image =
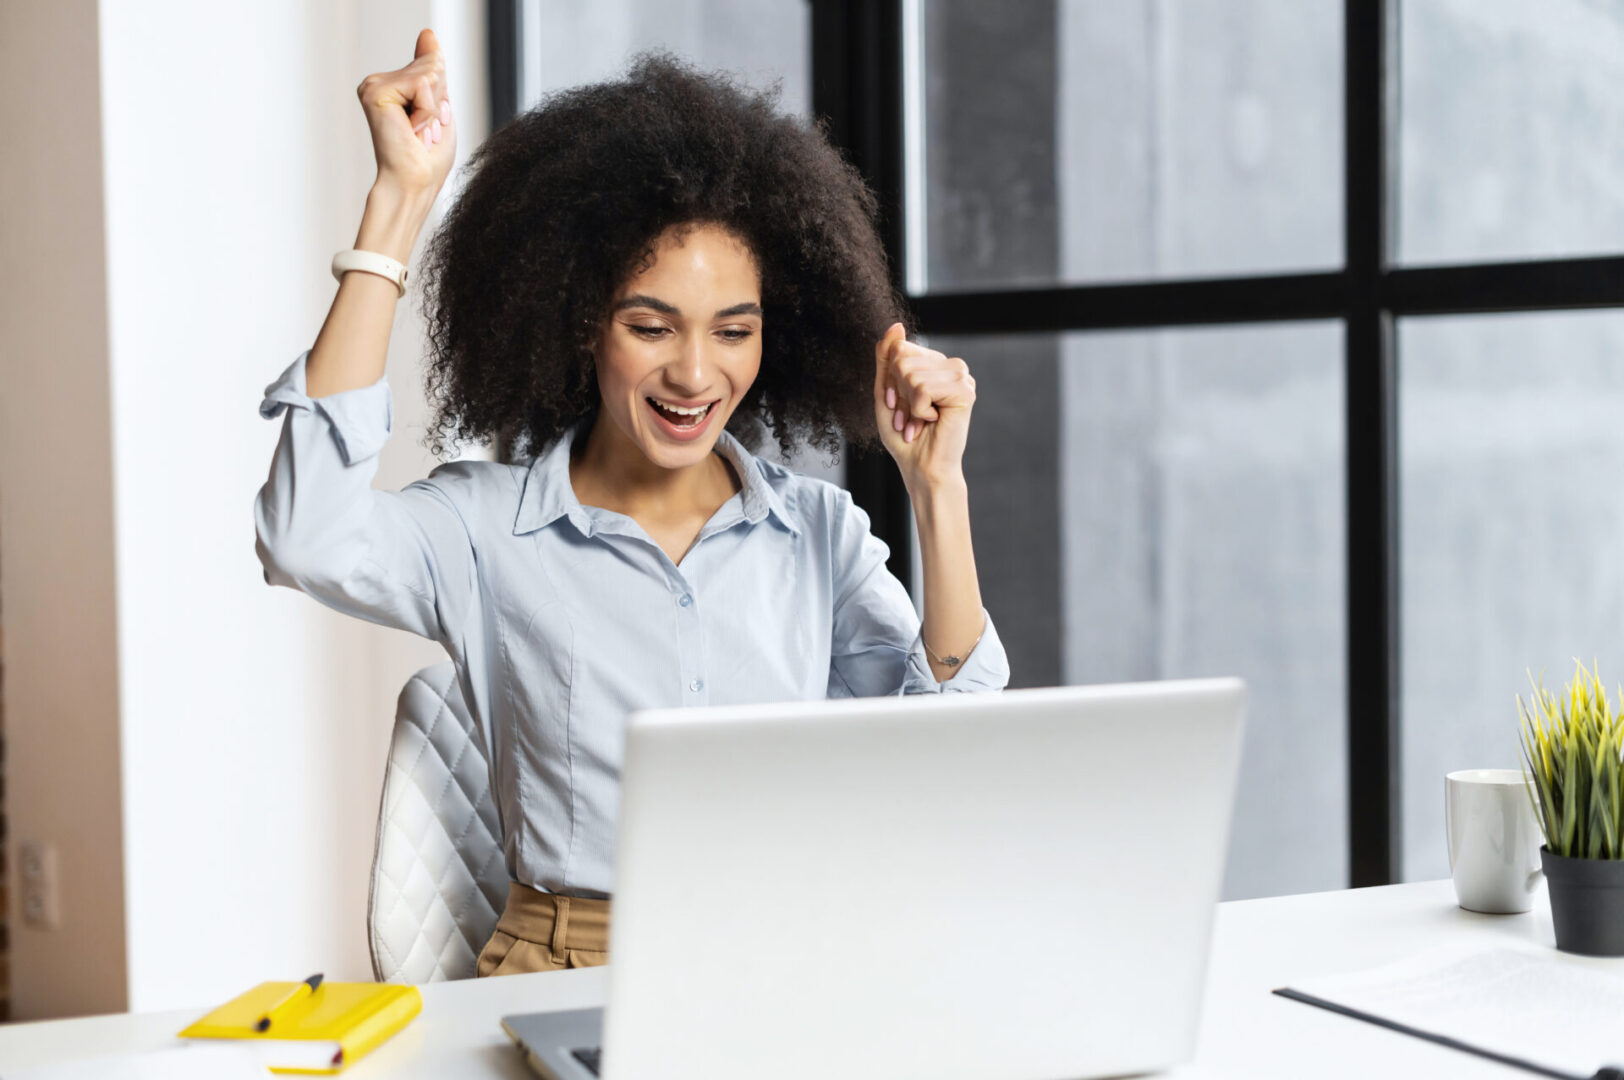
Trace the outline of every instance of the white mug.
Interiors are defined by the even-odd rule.
[[[1543,841],[1522,772],[1514,769],[1478,769],[1452,772],[1446,775],[1445,816],[1451,870],[1459,906],[1468,910],[1490,913],[1519,913],[1531,910],[1542,873],[1539,848]]]

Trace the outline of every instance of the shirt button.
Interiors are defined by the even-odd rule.
[[[690,682],[689,687],[690,690],[697,693],[703,689],[703,680],[695,679]]]
[[[685,593],[678,600],[679,605],[683,607],[688,607],[692,602],[692,598],[690,594]]]

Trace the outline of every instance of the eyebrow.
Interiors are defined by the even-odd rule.
[[[680,310],[667,302],[645,294],[635,294],[627,297],[615,303],[612,308],[612,313],[633,307],[647,307],[667,315],[681,315]],[[761,306],[754,302],[744,302],[717,311],[714,317],[720,318],[749,314],[759,316],[764,315]]]

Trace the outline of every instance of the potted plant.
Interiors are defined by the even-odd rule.
[[[1609,703],[1599,677],[1578,664],[1574,680],[1559,698],[1536,681],[1530,704],[1518,697],[1521,748],[1527,784],[1546,843],[1541,849],[1558,949],[1584,955],[1624,956],[1624,687],[1617,711]]]

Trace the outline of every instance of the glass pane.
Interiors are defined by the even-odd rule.
[[[1225,896],[1231,898],[1344,887],[1347,882],[1342,334],[1339,323],[1054,336],[931,338],[931,345],[970,362],[979,390],[966,465],[982,594],[1011,656],[1014,686],[1071,684],[1240,674],[1251,686],[1248,726]]]
[[[631,55],[644,49],[663,48],[703,68],[729,70],[752,86],[765,87],[782,78],[781,107],[795,115],[811,115],[810,6],[807,0],[591,0],[524,0],[520,15],[526,48],[520,100],[522,110],[546,92],[610,78],[622,72]]]
[[[1186,276],[1216,276],[1334,267],[1342,262],[1341,1],[1331,0],[1138,0],[987,3],[982,0],[911,0],[909,27],[920,43],[921,69],[911,81],[911,131],[925,133],[910,162],[910,289],[944,290]]]
[[[1412,263],[1514,259],[1624,252],[1624,9],[1613,0],[1406,0],[1400,9],[1401,72],[1399,258]]]
[[[1408,879],[1440,878],[1449,872],[1443,825],[1444,774],[1457,768],[1518,767],[1514,694],[1527,697],[1528,673],[1543,674],[1549,686],[1571,677],[1574,658],[1598,662],[1608,687],[1624,679],[1624,561],[1619,558],[1624,508],[1617,491],[1624,464],[1624,311],[1411,319],[1400,323],[1401,525],[1404,872]]]

